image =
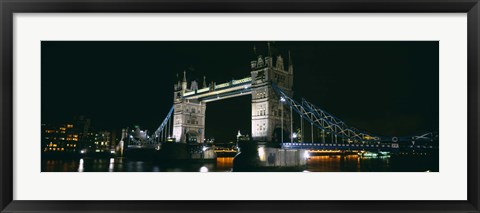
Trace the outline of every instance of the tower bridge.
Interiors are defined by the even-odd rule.
[[[274,133],[276,129],[282,129],[281,122],[279,97],[272,88],[272,82],[282,87],[288,94],[292,94],[293,78],[293,65],[290,63],[286,69],[281,56],[276,57],[275,67],[271,56],[263,57],[260,54],[256,60],[251,61],[251,67],[250,76],[240,79],[219,84],[213,83],[207,86],[204,78],[203,88],[198,88],[198,84],[195,80],[188,84],[186,72],[184,72],[182,81],[174,85],[173,138],[178,142],[203,142],[205,138],[205,113],[208,102],[223,100],[229,98],[246,95],[251,95],[252,99],[252,139],[259,141],[272,141],[274,137]],[[290,120],[290,116],[284,116],[285,122],[283,129],[287,129],[286,125]]]
[[[183,72],[183,79],[174,84],[174,91],[173,106],[157,130],[150,136],[138,137],[124,130],[122,141],[126,140],[129,146],[153,146],[164,141],[174,141],[178,143],[203,143],[205,139],[205,132],[207,127],[205,123],[207,103],[245,95],[251,95],[251,132],[253,141],[281,143],[284,148],[299,149],[362,149],[366,150],[375,149],[391,150],[398,148],[398,143],[407,143],[406,147],[423,149],[438,148],[438,144],[431,143],[438,140],[438,133],[429,132],[414,136],[393,137],[389,136],[380,136],[366,132],[350,126],[341,120],[304,99],[297,101],[293,98],[293,79],[294,69],[289,50],[287,66],[282,56],[272,57],[270,53],[266,58],[260,55],[250,62],[250,74],[243,78],[217,84],[213,82],[207,85],[205,76],[201,87],[195,80],[188,82],[187,73]],[[293,118],[294,114],[300,119],[301,139],[295,141]],[[308,127],[310,123],[310,136],[304,135],[304,129]],[[315,138],[314,129],[319,133]]]

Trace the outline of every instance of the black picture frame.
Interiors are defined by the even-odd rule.
[[[226,1],[216,0],[145,0],[141,1],[129,0],[91,0],[87,1],[47,0],[0,0],[1,14],[1,110],[0,131],[1,141],[0,145],[1,167],[0,191],[1,195],[0,206],[1,212],[189,212],[224,212],[311,212],[315,211],[334,212],[353,212],[357,211],[370,212],[374,211],[409,212],[480,212],[479,201],[479,134],[478,130],[479,116],[478,100],[479,90],[479,23],[480,5],[478,0],[364,0],[258,0],[254,1],[246,0],[230,0]],[[303,13],[307,12],[320,13],[326,12],[385,13],[467,13],[468,23],[468,182],[468,199],[464,201],[305,201],[119,201],[21,201],[13,200],[13,161],[12,155],[13,139],[13,119],[12,114],[14,110],[13,101],[13,13],[91,13],[108,12],[106,13],[129,12],[153,13],[192,12],[196,13],[211,12],[215,13],[220,12],[238,13],[253,12],[294,12]]]

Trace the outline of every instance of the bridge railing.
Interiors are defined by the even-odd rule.
[[[393,151],[406,150],[404,149],[413,150],[434,150],[439,148],[435,145],[402,145],[402,146],[398,143],[390,143],[374,144],[370,143],[362,144],[351,144],[319,143],[294,143],[287,142],[280,145],[284,149],[301,149],[324,150],[374,150]]]
[[[170,121],[171,115],[172,115],[174,110],[174,106],[172,106],[167,114],[167,115],[161,124],[157,129],[155,132],[154,137],[157,137],[163,132],[167,130],[165,128],[168,123],[169,119]]]
[[[195,91],[192,91],[184,93],[183,97],[184,96],[188,96],[196,94],[195,93]]]
[[[342,139],[347,139],[356,142],[381,142],[383,143],[404,141],[431,141],[438,140],[438,134],[432,133],[427,133],[417,136],[390,137],[374,135],[358,129],[349,126],[344,122],[332,115],[303,99],[301,104],[286,94],[283,90],[273,83],[272,82],[272,87],[276,93],[280,96],[282,102],[290,106],[292,110],[299,114],[301,118],[306,120],[319,129],[336,137],[340,137]]]
[[[248,83],[252,81],[252,78],[250,77],[246,77],[248,78],[245,78],[237,80],[233,80],[232,83],[234,85],[245,83]]]
[[[282,100],[301,116],[301,119],[305,119],[313,125],[325,132],[330,133],[336,137],[340,137],[342,139],[350,139],[358,141],[362,141],[365,140],[361,135],[357,134],[349,128],[343,128],[339,125],[331,122],[324,117],[318,115],[318,114],[314,113],[307,108],[290,97],[277,86],[274,84],[272,84],[272,87],[279,96],[283,98]]]
[[[217,89],[219,89],[230,86],[231,83],[229,82],[225,83],[224,83],[216,85],[215,86],[214,88]]]
[[[205,88],[197,90],[197,93],[200,93],[207,92],[211,89],[208,87]]]

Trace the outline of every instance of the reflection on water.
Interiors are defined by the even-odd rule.
[[[360,157],[357,155],[349,155],[345,156],[339,155],[334,155],[330,156],[313,156],[308,160],[307,171],[314,172],[417,172],[434,171],[438,171],[438,156],[437,158],[429,156],[398,156],[366,157]]]
[[[206,162],[196,162],[172,163],[164,164],[133,160],[129,160],[122,158],[88,158],[65,160],[54,159],[42,160],[42,172],[228,172],[232,171],[233,163],[233,157],[218,157],[216,161]],[[406,157],[386,157],[370,158],[353,155],[344,156],[340,155],[333,155],[331,156],[312,156],[309,158],[305,172],[393,172],[412,171],[421,172],[429,170],[432,171],[438,171],[438,159],[419,158],[410,156]]]
[[[83,172],[84,170],[84,160],[82,159],[79,160],[78,172]]]
[[[207,168],[208,167],[202,166],[199,171],[202,172],[209,172],[209,169]]]
[[[114,167],[115,159],[114,158],[110,158],[109,170],[107,171],[112,172],[114,171]]]
[[[66,160],[52,159],[42,160],[42,172],[227,172],[231,171],[233,164],[233,157],[218,157],[216,161],[210,162],[193,162],[161,164],[155,164],[151,162],[129,160],[122,158],[86,158]]]
[[[390,159],[389,157],[377,158],[368,158],[360,157],[357,155],[350,155],[346,156],[336,155],[331,156],[312,156],[308,161],[307,171],[314,172],[348,172],[385,171],[389,171]]]
[[[216,163],[217,163],[216,165],[217,171],[223,171],[228,172],[226,171],[231,171],[233,167],[233,157],[218,157]]]

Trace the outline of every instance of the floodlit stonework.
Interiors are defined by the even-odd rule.
[[[190,89],[188,89],[188,85],[186,72],[183,73],[183,80],[174,85],[174,101],[173,136],[176,142],[189,143],[195,142],[202,143],[205,137],[205,119],[206,103],[244,95],[251,95],[252,99],[252,119],[251,132],[253,141],[276,142],[281,140],[282,123],[283,121],[284,141],[289,141],[291,129],[290,123],[291,117],[291,109],[280,103],[280,98],[273,90],[271,84],[274,83],[288,95],[293,95],[293,68],[289,52],[289,64],[285,67],[283,57],[279,55],[274,59],[269,52],[269,56],[258,55],[256,59],[251,61],[251,77],[219,84],[214,83],[207,85],[204,77],[203,87],[198,89],[198,84],[195,80],[190,83]]]

